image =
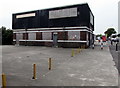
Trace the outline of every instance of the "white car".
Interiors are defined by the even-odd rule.
[[[119,42],[119,38],[117,37],[115,38],[111,38],[111,41],[115,42]]]

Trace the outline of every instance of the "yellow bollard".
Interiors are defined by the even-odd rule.
[[[48,63],[49,63],[48,67],[50,71],[51,69],[51,61],[52,63],[51,59],[50,57]]]
[[[33,78],[31,79],[36,79],[36,64],[33,64]]]
[[[80,53],[80,48],[78,48],[78,53]]]
[[[75,56],[74,55],[74,50],[72,49],[71,57]]]
[[[83,49],[83,45],[82,44],[81,49]]]
[[[75,54],[79,53],[78,52],[77,49],[74,50]]]
[[[84,49],[86,49],[86,45],[84,45]]]
[[[5,88],[6,88],[6,77],[4,73],[2,75],[2,87]]]
[[[82,45],[82,49],[85,49],[85,45]]]

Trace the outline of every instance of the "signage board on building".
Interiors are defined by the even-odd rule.
[[[55,10],[49,11],[49,19],[55,19],[59,18],[72,17],[76,17],[77,15],[77,7],[73,8],[69,8],[65,9]]]

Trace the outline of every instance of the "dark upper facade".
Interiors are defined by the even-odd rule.
[[[80,4],[68,6],[52,8],[48,9],[38,10],[26,12],[18,13],[12,15],[12,29],[23,29],[27,28],[25,29],[32,28],[49,28],[54,27],[52,28],[57,27],[70,27],[87,26],[89,28],[91,28],[94,32],[94,16],[91,11],[87,3],[83,3],[85,4]]]

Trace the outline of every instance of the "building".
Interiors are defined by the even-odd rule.
[[[12,28],[14,32],[13,38],[14,44],[29,45],[41,45],[49,46],[68,47],[79,47],[83,45],[84,45],[87,47],[91,46],[93,44],[94,40],[93,36],[94,26],[94,16],[89,7],[87,3],[83,3],[85,4],[81,4],[66,6],[53,8],[40,10],[30,11],[28,12],[16,13],[12,15]]]

